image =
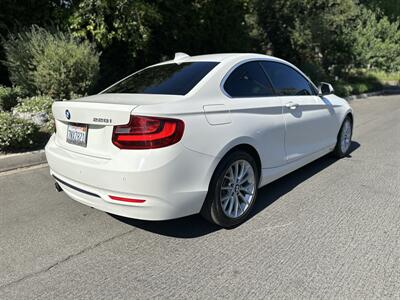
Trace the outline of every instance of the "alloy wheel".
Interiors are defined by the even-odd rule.
[[[341,151],[344,153],[346,153],[350,147],[352,134],[352,128],[350,120],[346,120],[344,124],[342,129],[340,141]]]
[[[220,200],[222,209],[225,215],[230,218],[237,218],[241,216],[246,212],[253,200],[256,186],[255,183],[255,172],[251,164],[245,160],[237,160],[230,165],[225,172],[220,192]]]

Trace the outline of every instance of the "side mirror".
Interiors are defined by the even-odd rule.
[[[334,90],[331,84],[323,82],[322,81],[319,87],[319,95],[323,96],[325,95],[329,95],[334,93]]]

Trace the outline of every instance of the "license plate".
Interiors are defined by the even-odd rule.
[[[84,124],[69,124],[67,130],[67,140],[66,138],[67,143],[68,143],[84,147],[86,147],[87,143],[87,141],[88,125]]]

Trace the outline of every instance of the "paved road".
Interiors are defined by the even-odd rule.
[[[114,217],[74,202],[61,193],[55,192],[46,167],[0,176],[0,299],[37,298],[41,299],[114,298],[238,298],[356,298],[400,297],[400,96],[390,96],[352,102],[356,115],[355,140],[350,157],[339,161],[325,157],[263,188],[253,218],[235,230],[222,230],[210,225],[197,216],[166,222],[143,222]]]

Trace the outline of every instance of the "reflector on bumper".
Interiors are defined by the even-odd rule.
[[[138,199],[126,198],[122,197],[114,196],[109,195],[110,199],[117,201],[127,202],[132,203],[144,203],[145,201],[146,200]]]

